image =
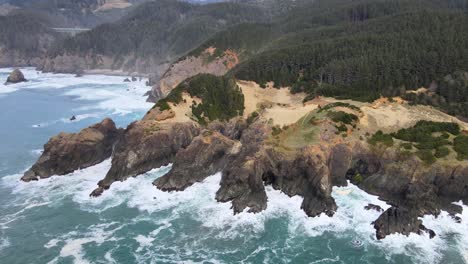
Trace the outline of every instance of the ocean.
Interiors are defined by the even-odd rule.
[[[434,239],[413,234],[409,236],[392,235],[378,242],[371,223],[380,213],[365,210],[364,206],[371,202],[387,209],[387,204],[351,185],[332,189],[339,209],[333,218],[322,216],[309,219],[300,208],[302,198],[289,196],[267,187],[268,209],[258,214],[243,213],[234,216],[229,203],[217,203],[214,198],[221,178],[220,172],[182,192],[164,193],[152,186],[152,181],[168,172],[171,166],[156,169],[135,178],[113,184],[111,189],[97,199],[88,196],[110,167],[110,160],[65,176],[56,176],[36,182],[26,183],[20,182],[20,177],[39,157],[44,145],[50,137],[62,131],[75,132],[110,116],[121,128],[142,117],[152,104],[145,102],[146,80],[124,83],[124,77],[93,75],[81,77],[65,74],[41,73],[32,68],[22,69],[29,82],[6,86],[0,83],[0,263],[238,263],[468,263],[468,207],[463,205],[462,224],[457,224],[444,211],[438,218],[427,216],[423,218],[423,223],[438,234]],[[11,69],[0,69],[0,82],[6,79]]]

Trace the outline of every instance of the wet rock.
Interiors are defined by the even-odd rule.
[[[379,212],[383,212],[384,211],[383,208],[382,208],[378,205],[373,204],[369,204],[365,206],[364,209],[369,211],[372,210]]]
[[[157,180],[153,184],[159,189],[165,191],[182,191],[197,182],[201,182],[207,177],[212,175],[224,169],[231,155],[235,155],[240,147],[236,142],[224,136],[217,132],[206,130],[202,134],[195,138],[191,144],[186,148],[179,151],[175,158],[174,164],[170,172]]]
[[[189,146],[192,141],[200,132],[200,128],[195,123],[159,123],[155,121],[138,121],[129,125],[115,147],[112,156],[112,166],[106,176],[98,185],[105,189],[109,188],[112,183],[116,181],[123,181],[130,177],[136,176],[156,168],[167,165],[173,162],[176,155],[180,150]]]
[[[76,116],[74,115],[68,120],[72,121],[76,120]]]
[[[397,207],[391,207],[381,214],[377,220],[373,222],[374,227],[376,230],[376,236],[379,240],[383,239],[387,236],[393,234],[399,233],[407,236],[411,233],[415,233],[420,234],[425,231],[429,231],[422,225],[422,221],[418,219],[419,215],[413,210],[405,208]],[[435,235],[431,229],[430,235]]]
[[[26,82],[27,81],[24,76],[22,72],[18,69],[15,69],[15,70],[11,72],[7,79],[5,84],[13,84],[22,82]]]
[[[113,147],[119,136],[120,132],[116,127],[114,123],[111,119],[104,119],[102,122],[89,127],[82,130],[78,133],[60,133],[59,135],[52,137],[44,147],[44,151],[38,160],[24,175],[21,179],[25,181],[37,180],[39,178],[47,178],[54,175],[64,175],[72,172],[76,170],[81,169],[95,165],[110,157],[112,152]]]
[[[132,82],[134,82],[138,80],[135,76],[132,76],[131,79]]]
[[[128,78],[126,78],[122,81],[125,82],[130,82],[132,81]]]

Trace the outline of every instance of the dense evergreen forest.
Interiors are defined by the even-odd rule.
[[[332,96],[367,101],[383,96],[403,96],[414,101],[440,106],[452,114],[467,116],[466,83],[460,80],[464,72],[468,71],[468,1],[462,0],[443,1],[429,0],[360,0],[356,1],[336,0],[326,1],[320,0],[304,4],[291,10],[288,14],[269,24],[241,24],[218,33],[190,53],[194,56],[207,47],[214,46],[221,50],[230,49],[238,51],[241,55],[242,63],[229,73],[239,79],[253,80],[263,84],[274,80],[276,87],[291,86],[293,92],[306,91],[311,99],[318,95]],[[435,83],[439,84],[432,95],[413,95],[405,92]],[[447,78],[459,80],[448,83]]]

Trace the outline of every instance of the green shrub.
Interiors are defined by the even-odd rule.
[[[361,112],[360,108],[354,105],[348,103],[340,102],[334,102],[336,103],[331,103],[324,106],[319,109],[318,112],[326,111],[327,110],[337,107],[343,107],[360,112]]]
[[[417,151],[416,154],[419,158],[427,164],[429,165],[434,163],[436,160],[436,159],[433,154],[432,150],[425,149],[421,149]]]
[[[357,184],[358,186],[361,182],[362,184],[363,179],[362,175],[359,173],[358,173],[354,175],[353,179],[353,183]]]
[[[255,111],[253,112],[248,116],[247,121],[247,122],[249,125],[253,123],[259,115],[259,113]]]
[[[336,111],[331,111],[327,113],[327,115],[332,121],[336,123],[340,122],[344,124],[351,124],[357,121],[358,119],[358,117],[356,115],[347,113],[341,111],[335,112]]]
[[[415,126],[406,129],[402,129],[397,132],[392,134],[392,136],[398,139],[406,141],[415,142],[420,142],[424,141],[431,140],[432,136],[432,133],[439,132],[446,132],[450,133],[454,135],[458,135],[460,133],[460,129],[459,125],[455,123],[443,122],[437,122],[421,120],[417,122]]]
[[[402,143],[401,145],[404,149],[408,150],[412,150],[413,149],[413,145],[410,143]]]
[[[160,112],[161,111],[170,110],[171,108],[165,99],[162,99],[158,101],[153,108],[158,107],[159,107]]]
[[[279,135],[282,131],[282,130],[279,126],[276,126],[272,127],[272,135],[275,136]]]
[[[457,159],[461,160],[468,159],[468,136],[464,135],[460,135],[455,138],[453,143],[454,147],[454,149],[457,153]]]
[[[435,152],[434,156],[437,158],[441,158],[445,157],[450,154],[450,150],[446,147],[438,147]]]
[[[379,130],[368,140],[368,143],[375,146],[376,145],[379,143],[380,143],[388,147],[393,146],[394,142],[392,136],[388,134],[386,134]]]

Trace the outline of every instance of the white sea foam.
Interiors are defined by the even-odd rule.
[[[85,258],[83,250],[83,245],[91,243],[95,243],[96,245],[100,245],[105,242],[112,241],[117,241],[113,236],[115,232],[123,228],[126,225],[121,225],[116,222],[110,223],[93,225],[89,227],[87,232],[79,232],[73,231],[68,233],[64,235],[59,238],[55,238],[49,241],[44,247],[47,248],[51,248],[55,247],[60,243],[64,244],[60,251],[59,255],[48,263],[60,263],[60,258],[73,257],[74,263],[79,264],[86,264],[92,262]],[[111,256],[107,256],[108,259]]]
[[[100,109],[104,109],[112,112],[116,114],[128,114],[137,111],[145,111],[151,108],[152,104],[146,102],[145,93],[150,89],[146,84],[147,79],[143,79],[135,82],[123,82],[124,77],[120,76],[94,75],[87,75],[78,78],[71,74],[57,74],[37,72],[34,68],[22,68],[23,73],[29,81],[21,83],[8,85],[0,84],[0,93],[7,94],[22,89],[58,89],[71,88],[66,91],[64,95],[76,97],[77,100],[97,101],[90,105],[79,110]],[[12,67],[0,69],[0,74],[8,73],[12,71]],[[48,121],[43,124],[36,124],[37,127],[50,125]],[[50,121],[53,123],[58,121]]]
[[[4,249],[10,246],[10,243],[8,239],[9,238],[3,237],[1,238],[0,239],[0,252]]]
[[[219,173],[193,185],[183,192],[174,192],[168,193],[159,191],[151,184],[153,180],[167,172],[171,167],[157,169],[135,178],[131,178],[124,182],[117,182],[99,198],[90,198],[89,194],[96,186],[97,181],[103,178],[110,166],[110,159],[101,164],[79,171],[67,176],[59,176],[31,183],[17,183],[18,176],[10,176],[3,179],[4,183],[14,180],[13,193],[21,193],[30,197],[38,193],[43,193],[43,202],[59,203],[65,197],[70,197],[84,210],[92,212],[100,212],[123,204],[146,213],[145,221],[152,219],[157,222],[158,228],[147,234],[137,234],[133,239],[139,243],[137,253],[148,252],[154,244],[161,230],[172,230],[172,221],[189,215],[200,223],[210,237],[223,240],[228,240],[248,236],[260,236],[264,231],[267,220],[282,217],[288,219],[288,236],[292,239],[298,236],[318,237],[326,232],[342,239],[349,239],[350,248],[354,240],[362,241],[362,249],[378,248],[385,253],[389,262],[394,254],[412,255],[415,263],[439,262],[444,251],[454,250],[463,256],[468,248],[468,228],[465,223],[468,219],[468,208],[463,205],[462,224],[458,224],[445,212],[437,218],[430,216],[422,218],[425,225],[435,231],[438,235],[433,239],[429,239],[428,235],[421,236],[414,234],[407,237],[402,235],[391,235],[381,241],[375,240],[375,230],[370,223],[379,217],[379,212],[365,210],[364,206],[370,203],[376,204],[386,209],[390,206],[373,196],[368,194],[351,184],[347,187],[333,187],[333,195],[339,208],[333,217],[323,215],[310,219],[300,208],[302,198],[297,196],[292,198],[267,186],[268,206],[266,210],[258,214],[242,213],[233,215],[230,203],[219,203],[215,201],[215,194],[218,189],[221,177]],[[53,247],[58,245],[60,241],[67,244],[61,250],[61,256],[72,256],[81,261],[82,244],[101,241],[97,237],[77,234],[73,239],[61,238],[57,241],[51,240],[46,246]],[[150,216],[170,209],[170,216],[163,219]],[[455,245],[447,243],[448,236],[455,237]],[[100,235],[109,239],[110,235]]]

